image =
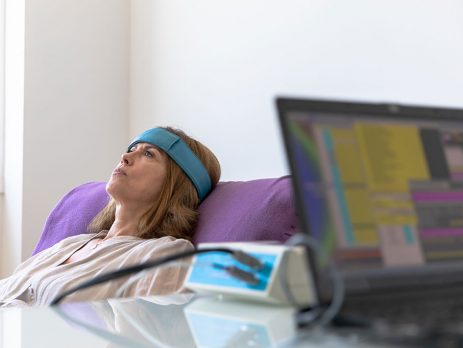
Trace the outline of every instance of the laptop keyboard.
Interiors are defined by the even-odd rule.
[[[390,296],[383,295],[382,298],[366,299],[358,299],[347,302],[343,309],[342,313],[352,317],[375,323],[387,323],[400,325],[409,324],[414,324],[420,327],[430,329],[439,328],[460,327],[463,335],[463,291],[453,292],[443,291],[425,295],[423,294],[415,295],[411,294]]]
[[[463,324],[463,303],[450,303],[447,301],[435,301],[426,303],[403,303],[391,305],[380,305],[376,304],[372,306],[359,307],[347,312],[353,315],[373,320],[378,320],[400,324],[415,323],[425,326],[430,326],[446,324],[454,324],[460,322]]]

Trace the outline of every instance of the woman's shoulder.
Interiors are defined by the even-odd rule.
[[[134,256],[142,258],[143,260],[154,259],[166,256],[190,251],[194,250],[194,246],[190,241],[183,239],[179,239],[167,236],[159,238],[146,239],[139,243],[135,246],[130,249],[130,254]]]
[[[180,239],[169,236],[165,236],[159,238],[147,239],[140,243],[137,249],[141,249],[147,252],[156,254],[163,253],[174,253],[187,251],[195,249],[194,248],[193,244],[189,241],[185,239]]]
[[[80,234],[67,237],[63,239],[60,242],[56,243],[61,245],[61,247],[65,245],[71,244],[75,242],[81,242],[79,241],[89,240],[99,234],[97,233],[82,233],[84,234]]]
[[[158,238],[147,239],[146,238],[145,243],[153,245],[162,245],[175,246],[189,248],[194,248],[193,244],[189,241],[185,239],[172,237],[173,236],[165,236]]]

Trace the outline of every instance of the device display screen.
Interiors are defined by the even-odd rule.
[[[309,233],[321,243],[325,257],[318,261],[321,267],[325,266],[329,259],[333,259],[341,272],[345,275],[374,274],[381,270],[391,273],[414,269],[453,264],[463,265],[463,122],[451,121],[420,120],[415,118],[391,118],[365,114],[349,115],[294,111],[286,115],[286,139],[292,160],[293,179],[297,181],[299,207]]]

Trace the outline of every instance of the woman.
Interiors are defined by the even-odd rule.
[[[218,160],[208,148],[180,131],[168,127],[148,129],[133,140],[108,181],[106,189],[111,198],[107,206],[94,218],[89,227],[91,233],[67,238],[48,249],[35,255],[20,265],[11,276],[0,281],[0,306],[49,304],[57,296],[83,282],[101,274],[175,253],[192,249],[191,238],[198,216],[196,208],[217,183],[220,177],[220,166]],[[74,293],[65,298],[64,302],[83,300],[94,300],[114,297],[120,288],[129,283],[123,292],[123,297],[134,296],[161,295],[180,291],[186,272],[186,268],[173,265],[150,271],[146,276],[136,281],[129,278],[122,278]]]

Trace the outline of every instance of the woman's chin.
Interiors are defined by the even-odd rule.
[[[106,187],[106,191],[112,198],[117,189],[117,184],[112,178],[107,182]]]

